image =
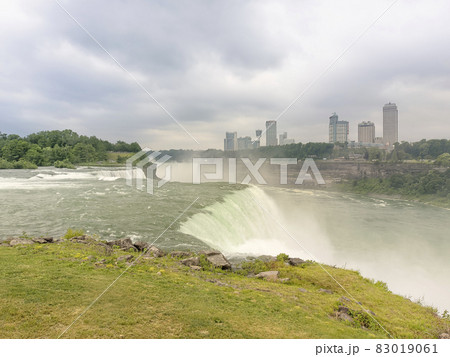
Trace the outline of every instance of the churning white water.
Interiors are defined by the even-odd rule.
[[[202,213],[197,213],[180,226],[181,232],[195,236],[211,246],[224,252],[228,255],[276,255],[280,253],[286,253],[292,256],[299,256],[322,261],[326,261],[329,256],[330,248],[326,235],[314,217],[308,214],[307,210],[298,209],[298,215],[294,221],[287,220],[283,212],[275,201],[259,187],[251,186],[245,190],[241,190],[226,196],[223,200],[205,208]]]
[[[441,310],[450,309],[450,291],[449,287],[450,263],[449,257],[450,243],[448,236],[450,229],[450,210],[398,200],[384,200],[355,195],[345,195],[320,191],[251,187],[243,191],[234,192],[195,215],[181,225],[181,231],[194,236],[229,255],[253,255],[266,254],[275,255],[281,252],[305,259],[311,259],[332,265],[358,270],[366,277],[387,282],[392,291],[420,300]]]

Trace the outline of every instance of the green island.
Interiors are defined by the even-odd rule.
[[[289,257],[284,254],[273,257],[262,257],[231,265],[219,252],[163,252],[154,246],[125,239],[109,242],[85,235],[80,231],[69,230],[64,237],[57,239],[43,237],[35,238],[24,236],[4,241],[0,247],[0,285],[0,328],[3,338],[298,338],[448,338],[450,322],[447,311],[441,317],[436,310],[392,293],[384,283],[363,278],[358,272]],[[328,273],[343,285],[351,296],[332,279]]]

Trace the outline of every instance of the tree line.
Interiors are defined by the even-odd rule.
[[[43,131],[31,134],[25,137],[13,134],[8,135],[0,132],[0,168],[34,168],[41,166],[71,167],[74,165],[84,163],[93,163],[107,160],[107,152],[122,152],[133,153],[138,152],[142,149],[139,144],[135,142],[129,144],[122,141],[119,141],[114,144],[105,140],[101,140],[94,136],[89,136],[79,135],[71,130],[67,129],[62,131],[57,130],[49,131]]]
[[[358,193],[398,194],[404,197],[411,198],[419,198],[424,195],[433,196],[448,204],[450,197],[450,168],[442,172],[435,170],[430,170],[426,172],[411,174],[395,174],[385,178],[366,178],[358,180],[353,180],[350,187],[351,191]]]

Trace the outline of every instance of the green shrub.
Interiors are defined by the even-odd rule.
[[[12,162],[12,164],[14,169],[37,169],[38,167],[38,166],[30,162],[23,159],[20,159],[17,161]]]
[[[0,169],[12,169],[14,168],[13,164],[9,162],[2,158],[0,158]]]
[[[276,261],[283,262],[287,262],[289,258],[289,256],[288,255],[284,253],[279,253],[281,254],[278,254],[276,258],[278,260]]]
[[[268,265],[262,261],[260,260],[255,260],[251,261],[241,262],[240,269],[235,272],[239,274],[247,276],[248,275],[253,274],[257,274],[264,271],[268,270]]]
[[[85,235],[85,232],[82,230],[74,230],[70,228],[69,228],[66,233],[63,237],[63,239],[68,239],[79,236]]]
[[[56,161],[54,162],[54,166],[57,168],[64,168],[71,169],[75,169],[75,166],[67,159],[65,159],[61,161]]]

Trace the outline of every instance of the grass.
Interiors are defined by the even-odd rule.
[[[161,258],[143,259],[133,266],[64,334],[63,338],[385,338],[389,337],[368,315],[362,312],[360,304],[344,301],[356,320],[352,323],[336,318],[336,312],[345,294],[317,264],[311,262],[298,267],[288,266],[282,261],[268,263],[256,262],[254,267],[246,266],[254,272],[265,270],[279,270],[281,278],[291,278],[288,282],[271,282],[248,277],[238,272],[225,272],[205,266],[204,271],[194,271],[180,264],[178,259],[168,256]],[[138,253],[125,252],[115,249],[109,252],[96,244],[81,244],[65,240],[61,243],[10,247],[0,247],[0,329],[2,338],[57,338],[128,266],[116,260],[120,255],[131,254],[137,257]],[[327,266],[331,274],[367,308],[376,313],[375,317],[392,336],[398,338],[436,338],[440,333],[448,331],[448,320],[438,316],[432,308],[422,306],[388,291],[385,285],[365,279],[356,272]],[[332,290],[332,294],[324,293],[320,289]]]

